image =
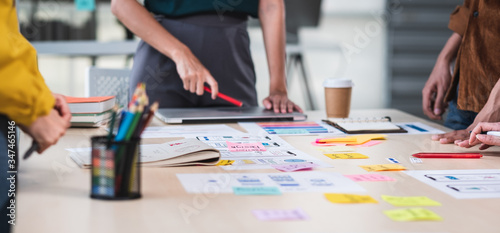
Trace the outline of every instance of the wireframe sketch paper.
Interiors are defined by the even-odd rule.
[[[403,171],[407,174],[422,182],[431,186],[455,198],[460,199],[487,198],[500,198],[500,170],[494,169],[481,169],[477,170],[421,170]]]
[[[221,193],[233,193],[233,187],[277,187],[282,193],[287,192],[363,192],[366,190],[353,181],[338,173],[328,172],[321,172],[309,171],[311,172],[287,173],[207,173],[185,174],[177,174],[177,177],[185,189],[189,193],[212,193],[216,190]]]
[[[221,152],[221,159],[228,160],[235,160],[231,166],[223,166],[222,168],[226,170],[266,169],[272,168],[272,165],[279,165],[305,163],[312,163],[321,167],[332,167],[329,164],[296,149],[277,135],[267,135],[263,136],[251,135],[240,135],[236,136],[198,136],[197,139],[218,150]],[[257,143],[266,149],[263,151],[239,151],[231,150],[227,145],[237,143],[241,145],[252,145],[253,143]]]

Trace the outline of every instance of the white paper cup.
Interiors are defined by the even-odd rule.
[[[326,79],[323,83],[325,90],[325,101],[327,116],[329,118],[346,118],[349,116],[350,108],[352,87],[354,86],[352,80],[346,79]]]

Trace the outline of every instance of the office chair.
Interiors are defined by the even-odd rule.
[[[130,99],[129,87],[130,83],[130,69],[106,69],[94,67],[89,67],[87,71],[86,84],[86,90],[87,96],[115,96],[118,104],[123,107],[127,107],[128,103]]]

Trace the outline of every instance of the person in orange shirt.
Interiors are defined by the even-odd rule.
[[[46,85],[38,69],[35,50],[24,37],[20,35],[15,4],[15,0],[0,0],[0,52],[0,209],[0,232],[9,232],[13,225],[8,222],[9,206],[15,198],[15,191],[9,191],[11,180],[7,179],[12,177],[15,182],[18,178],[7,171],[17,168],[17,158],[18,154],[14,147],[17,141],[13,125],[18,126],[39,144],[38,153],[42,152],[52,145],[56,143],[70,125],[71,114],[68,106],[63,96],[52,93]]]
[[[463,147],[468,147],[470,132],[479,122],[500,122],[500,72],[500,45],[499,41],[500,35],[500,1],[472,0],[464,0],[464,4],[457,7],[450,17],[449,28],[454,32],[439,55],[433,70],[422,92],[423,96],[423,111],[430,119],[441,120],[444,112],[448,108],[448,114],[443,125],[455,130],[445,134],[433,135],[432,139],[444,143],[454,143]],[[450,71],[450,65],[456,59],[453,75]]]

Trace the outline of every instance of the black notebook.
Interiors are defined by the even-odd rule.
[[[323,121],[348,134],[355,134],[378,133],[407,133],[407,131],[391,122],[391,117],[383,117],[381,118],[329,118]]]

